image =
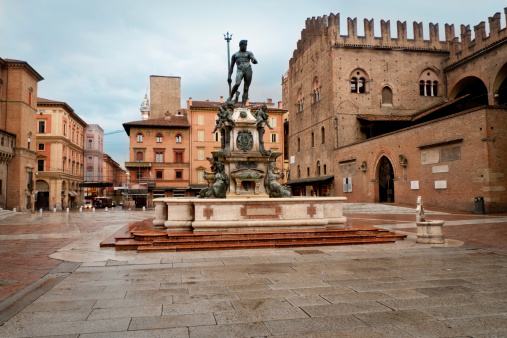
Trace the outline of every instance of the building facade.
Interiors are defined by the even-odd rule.
[[[112,186],[107,188],[105,195],[107,197],[111,197],[117,206],[121,202],[123,202],[123,198],[122,189],[126,184],[127,180],[127,171],[124,169],[115,161],[108,155],[104,153],[103,158],[103,175],[104,181],[112,184]]]
[[[486,212],[507,211],[506,182],[503,170],[507,165],[504,156],[493,157],[507,150],[505,128],[495,129],[504,119],[507,90],[507,30],[500,25],[500,12],[488,20],[490,35],[486,36],[484,21],[475,27],[475,39],[471,40],[471,27],[461,26],[461,40],[454,36],[454,25],[445,25],[445,39],[440,41],[438,25],[429,24],[429,40],[424,40],[422,23],[414,23],[414,39],[407,38],[406,22],[397,22],[397,38],[391,38],[389,21],[382,21],[380,38],[373,35],[373,20],[364,20],[364,36],[357,36],[357,19],[347,19],[348,35],[341,35],[339,14],[308,19],[289,64],[289,70],[282,79],[283,101],[291,112],[289,131],[289,165],[291,172],[290,184],[295,195],[340,195],[356,202],[392,202],[413,205],[420,194],[427,205],[473,211],[478,196],[484,199]],[[470,126],[476,126],[478,130],[470,130]]]
[[[38,73],[25,61],[0,58],[0,128],[3,132],[3,139],[8,149],[2,149],[2,157],[0,169],[1,186],[0,191],[6,193],[0,199],[0,203],[4,199],[6,208],[21,211],[28,211],[33,210],[35,197],[35,173],[37,169],[37,152],[35,147],[36,141],[37,90],[38,82],[43,80],[42,76]]]
[[[85,129],[84,136],[84,182],[79,185],[84,189],[85,199],[91,199],[95,197],[104,197],[106,194],[106,188],[113,187],[112,183],[105,180],[104,177],[104,130],[97,124],[88,124]]]
[[[83,138],[85,129],[87,125],[74,111],[67,103],[48,99],[38,98],[37,131],[37,150],[36,209],[55,209],[59,210],[76,207],[83,202],[83,190],[79,185],[83,182],[84,162],[84,145]]]
[[[168,196],[180,197],[189,196],[188,192],[190,181],[190,125],[185,114],[181,111],[174,115],[168,114],[164,117],[124,123],[123,125],[127,134],[130,138],[130,161],[124,164],[130,175],[129,190],[126,191],[130,199],[134,200],[137,207],[147,206],[151,207],[153,198]]]

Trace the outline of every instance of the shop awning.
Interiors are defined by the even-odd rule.
[[[75,197],[78,196],[78,193],[74,191],[70,190],[68,192],[69,196]]]
[[[315,183],[329,183],[334,180],[334,176],[320,176],[318,177],[306,178],[293,180],[287,181],[286,185],[306,184],[304,185]]]

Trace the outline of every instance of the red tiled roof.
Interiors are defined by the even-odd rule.
[[[219,106],[223,104],[223,103],[218,102],[214,101],[192,101],[192,105],[189,107],[194,108],[203,108],[214,109],[218,109]],[[248,106],[248,108],[252,109],[259,109],[261,108],[263,104],[268,104],[264,102],[250,102]],[[268,111],[272,110],[281,111],[286,111],[286,109],[280,109],[273,107],[269,107],[268,105]]]
[[[188,120],[186,115],[172,115],[167,120],[166,117],[156,118],[144,120],[123,123],[123,126],[129,136],[130,136],[130,127],[140,127],[177,128],[175,127],[184,128],[189,128],[190,124]]]
[[[414,121],[426,116],[430,114],[443,108],[458,102],[465,98],[469,96],[469,94],[448,101],[433,108],[418,112],[412,115],[405,116],[377,115],[358,115],[357,118],[363,120],[375,122],[373,121]]]

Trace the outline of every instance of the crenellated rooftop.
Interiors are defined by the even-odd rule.
[[[474,27],[475,33],[475,39],[471,41],[471,31],[469,26],[461,25],[460,39],[456,37],[454,25],[445,24],[445,35],[444,40],[440,40],[438,24],[429,23],[429,39],[425,40],[423,36],[423,22],[413,22],[413,38],[409,39],[407,35],[407,23],[399,21],[396,22],[397,38],[392,37],[390,21],[380,20],[380,37],[374,36],[374,20],[364,19],[364,36],[359,36],[357,32],[357,18],[347,18],[347,35],[342,35],[340,31],[340,14],[331,14],[327,16],[307,18],[305,26],[301,33],[301,38],[297,43],[297,47],[294,51],[290,64],[310,46],[316,41],[321,41],[335,47],[369,48],[384,49],[398,49],[421,50],[450,53],[450,63],[457,61],[489,46],[498,43],[507,38],[507,28],[501,28],[500,13],[496,13],[493,17],[489,17],[489,36],[486,35],[485,22],[480,23]],[[507,7],[504,11],[507,17]]]

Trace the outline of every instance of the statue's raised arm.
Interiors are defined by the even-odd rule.
[[[242,99],[242,106],[244,107],[248,98],[248,92],[250,84],[252,80],[252,70],[250,62],[254,64],[258,63],[252,52],[247,51],[247,40],[241,40],[239,44],[240,50],[234,54],[231,58],[231,63],[228,74],[228,84],[232,83],[232,75],[235,64],[236,66],[236,74],[235,83],[232,88],[229,100],[232,100],[233,96],[237,92],[242,80],[243,80],[244,84],[244,89]]]

